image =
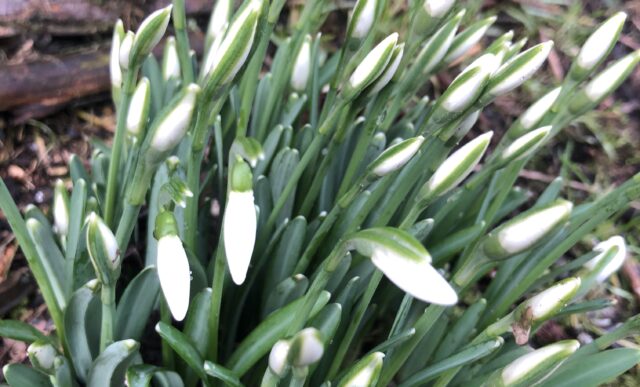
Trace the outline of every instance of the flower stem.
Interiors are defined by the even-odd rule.
[[[178,56],[183,80],[183,84],[188,85],[194,81],[194,72],[193,67],[189,53],[190,47],[186,27],[185,5],[184,0],[173,0],[172,18],[175,31]]]
[[[113,343],[114,331],[115,301],[115,288],[116,287],[102,284],[101,293],[102,311],[102,315],[100,343],[100,352],[103,352],[107,346]]]
[[[225,261],[224,242],[222,237],[223,233],[221,232],[220,242],[216,251],[214,267],[214,276],[212,282],[212,287],[211,303],[209,321],[209,338],[210,344],[208,348],[208,359],[213,362],[217,362],[218,350],[220,313],[225,273]]]

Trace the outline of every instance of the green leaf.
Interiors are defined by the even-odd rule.
[[[285,279],[279,284],[272,291],[268,293],[268,297],[264,303],[262,315],[263,318],[267,316],[274,311],[304,295],[309,285],[307,277],[301,274],[295,275]]]
[[[211,303],[211,298],[212,292],[211,288],[205,288],[194,297],[190,304],[183,331],[186,336],[190,339],[194,346],[203,357],[206,353],[209,340],[209,319]],[[197,376],[191,368],[187,368],[183,374],[186,386],[190,386],[195,385]]]
[[[126,372],[126,378],[127,386],[132,387],[146,387],[150,386],[151,380],[155,373],[158,369],[158,367],[152,365],[144,364],[137,364],[139,365],[134,365],[128,368]]]
[[[189,367],[195,371],[200,379],[206,381],[207,377],[204,370],[204,361],[201,355],[189,338],[183,333],[179,331],[175,328],[163,322],[159,322],[156,326],[156,331],[186,363]]]
[[[26,221],[26,225],[32,240],[38,253],[38,257],[45,272],[51,288],[55,295],[58,304],[63,310],[66,304],[66,295],[63,285],[65,282],[64,263],[64,258],[53,238],[53,234],[43,226],[40,222],[32,218]]]
[[[28,344],[38,340],[47,341],[52,342],[51,338],[47,337],[40,331],[31,325],[17,320],[0,320],[0,337],[5,338],[9,338],[15,340],[22,341]]]
[[[126,369],[133,360],[138,352],[139,345],[136,341],[128,339],[112,343],[97,357],[92,366],[88,378],[87,385],[94,387],[113,387],[122,386],[124,382]]]
[[[54,363],[55,367],[55,373],[53,377],[55,381],[54,383],[56,387],[77,387],[78,385],[68,360],[61,356],[60,356],[55,359]]]
[[[294,275],[294,268],[302,252],[302,248],[305,241],[307,222],[304,217],[298,216],[288,223],[275,251],[266,270],[264,290],[265,297],[262,299],[268,299],[272,298],[272,292],[274,288],[287,279],[287,277]]]
[[[39,372],[32,368],[22,364],[9,364],[3,367],[3,371],[4,377],[11,387],[52,387],[49,377]]]
[[[570,387],[575,386],[588,387],[592,386],[595,387],[613,380],[618,376],[640,363],[640,350],[628,348],[619,348],[605,351],[584,357],[578,362],[570,363],[562,365],[547,379],[540,384],[540,387]]]
[[[224,382],[226,386],[237,387],[243,386],[239,379],[234,372],[221,366],[211,362],[207,360],[204,364],[204,369],[207,374],[211,376]]]
[[[273,199],[273,206],[278,201],[289,181],[294,170],[299,162],[300,158],[298,150],[286,147],[276,154],[270,169],[269,178],[271,185],[271,195]],[[278,217],[277,224],[280,224],[286,218],[290,218],[293,210],[294,201],[296,193],[295,187],[292,193],[288,197],[285,204]]]
[[[125,290],[117,306],[115,328],[115,340],[127,339],[140,340],[143,334],[150,315],[153,310],[159,291],[160,287],[155,267],[147,267],[138,274],[129,284]]]

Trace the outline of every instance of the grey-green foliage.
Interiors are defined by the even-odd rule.
[[[10,385],[121,385],[125,378],[131,386],[255,385],[390,385],[506,385],[593,385],[611,380],[640,362],[638,349],[607,349],[640,329],[638,316],[579,349],[576,341],[559,342],[531,354],[528,338],[544,321],[608,307],[609,301],[584,299],[585,293],[622,265],[626,252],[623,238],[613,238],[568,265],[559,265],[564,255],[600,225],[640,197],[640,174],[601,195],[575,205],[561,198],[564,179],[554,180],[530,209],[525,206],[531,197],[517,185],[520,172],[563,128],[596,106],[622,83],[640,60],[639,50],[609,64],[602,65],[618,38],[626,15],[616,13],[589,38],[564,82],[552,88],[510,127],[467,140],[482,110],[498,97],[521,85],[543,65],[554,43],[545,41],[528,49],[508,31],[492,42],[482,38],[497,18],[489,17],[464,24],[465,7],[452,1],[415,1],[393,29],[408,33],[382,36],[378,28],[389,17],[385,0],[358,0],[338,51],[328,50],[318,30],[334,7],[329,0],[306,1],[293,25],[278,25],[285,1],[247,0],[233,13],[233,1],[219,0],[208,32],[205,59],[197,64],[191,53],[185,27],[184,0],[173,0],[173,7],[155,13],[135,35],[116,25],[110,72],[118,116],[114,147],[94,150],[89,173],[75,155],[70,162],[72,194],[59,181],[49,217],[31,205],[22,216],[0,179],[0,207],[13,230],[42,293],[56,329],[49,337],[22,322],[0,321],[0,336],[29,343],[33,368],[18,364],[4,366],[4,376]],[[427,79],[463,58],[450,87],[435,93]],[[161,61],[147,54],[165,33],[170,14],[175,33]],[[146,90],[131,101],[140,77]],[[182,317],[188,305],[185,324],[173,322],[171,315]],[[480,41],[485,52],[466,55]],[[129,114],[136,133],[126,132]],[[86,281],[90,258],[96,269]],[[157,342],[141,351],[140,344]]]

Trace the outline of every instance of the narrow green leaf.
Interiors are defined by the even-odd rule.
[[[204,364],[204,371],[209,375],[224,382],[226,386],[236,387],[244,386],[243,385],[233,371],[216,364],[207,360]]]
[[[5,338],[9,338],[15,340],[22,341],[28,344],[38,340],[47,341],[51,341],[51,338],[48,337],[31,325],[17,320],[0,320],[0,337]]]
[[[115,328],[115,340],[132,339],[137,341],[141,338],[150,315],[153,310],[160,288],[158,279],[155,267],[147,267],[138,274],[129,284],[125,290],[117,306]]]
[[[52,387],[49,377],[39,372],[32,368],[22,364],[9,364],[3,367],[3,371],[4,377],[11,387]]]
[[[92,366],[88,376],[87,386],[96,387],[111,387],[122,386],[125,380],[125,373],[128,366],[133,360],[138,352],[139,344],[133,340],[122,340],[111,344],[97,357]]]
[[[189,338],[183,333],[179,331],[175,328],[163,322],[159,322],[156,326],[156,331],[186,363],[190,368],[194,370],[203,381],[206,381],[207,377],[204,368],[204,360]]]

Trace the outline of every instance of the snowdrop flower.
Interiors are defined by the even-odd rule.
[[[570,71],[569,75],[574,79],[578,81],[582,80],[600,64],[611,50],[617,41],[627,16],[624,12],[618,12],[601,24],[599,28],[592,33],[583,45]]]
[[[500,163],[506,164],[514,160],[522,158],[531,153],[534,152],[547,136],[551,130],[553,126],[544,126],[523,135],[519,137],[506,147],[499,156]]]
[[[37,341],[28,346],[27,353],[31,364],[37,369],[47,374],[51,374],[55,371],[54,362],[55,358],[58,356],[57,351],[53,345],[49,343],[40,341]]]
[[[434,18],[440,18],[446,15],[451,9],[455,3],[455,0],[424,0],[423,6],[428,15]]]
[[[619,60],[601,72],[590,81],[585,88],[584,92],[589,100],[594,103],[599,103],[607,95],[618,87],[630,73],[640,60],[640,49]]]
[[[146,78],[142,78],[135,90],[131,100],[126,120],[126,127],[128,134],[137,139],[143,138],[143,129],[146,124],[150,107],[151,98],[150,97],[150,81]]]
[[[70,218],[69,207],[69,199],[67,191],[63,181],[59,179],[55,182],[54,192],[53,211],[54,229],[57,234],[61,236],[67,236],[69,229]]]
[[[125,34],[122,20],[119,19],[115,24],[113,33],[109,64],[111,85],[114,99],[114,102],[118,103],[123,79],[122,74],[122,70],[120,66],[120,46]]]
[[[393,51],[398,39],[398,33],[393,33],[386,38],[370,51],[356,68],[350,77],[344,90],[344,94],[347,99],[355,97],[366,87],[375,81],[383,72],[390,61]]]
[[[439,104],[448,112],[462,112],[469,107],[476,101],[489,77],[499,65],[499,63],[495,55],[491,54],[485,54],[473,62],[462,71],[454,80],[439,100]]]
[[[137,30],[131,47],[131,51],[129,61],[129,66],[139,66],[146,58],[164,35],[168,25],[171,16],[172,4],[150,14],[140,25]]]
[[[196,103],[196,97],[201,89],[195,84],[191,84],[184,89],[181,99],[180,97],[171,110],[167,112],[165,116],[160,119],[157,127],[153,133],[150,146],[155,152],[161,153],[165,153],[173,149],[182,139],[186,133],[190,123]]]
[[[239,158],[231,167],[230,186],[223,223],[223,238],[228,266],[233,282],[239,285],[244,282],[249,266],[255,242],[257,226],[257,218],[252,183],[252,175],[249,165],[243,160]]]
[[[205,87],[207,94],[221,86],[231,82],[237,73],[244,64],[248,56],[252,46],[256,31],[258,20],[263,4],[262,0],[252,0],[241,12],[235,19],[229,27],[220,44],[217,48],[209,50],[205,63],[204,73],[208,79]]]
[[[524,130],[529,130],[539,123],[549,111],[556,101],[560,94],[561,87],[557,87],[546,94],[529,107],[519,118],[519,123]]]
[[[324,351],[324,344],[319,330],[315,328],[311,327],[302,330],[295,335],[291,341],[290,354],[292,365],[296,367],[307,367],[317,362],[322,358]]]
[[[223,34],[229,21],[230,20],[233,8],[233,0],[217,0],[210,18],[206,34],[206,40],[205,47],[209,48],[213,42],[221,35]]]
[[[579,342],[575,340],[565,340],[540,348],[518,358],[505,367],[502,371],[486,382],[486,385],[495,385],[490,382],[493,380],[495,384],[506,386],[534,385],[556,369],[562,362],[577,350],[580,346]]]
[[[163,53],[162,72],[163,79],[166,81],[170,79],[179,79],[181,74],[181,70],[180,65],[179,58],[176,46],[176,41],[174,37],[170,37],[166,40]]]
[[[516,217],[493,230],[487,236],[484,243],[484,253],[491,259],[499,260],[508,258],[527,250],[535,245],[548,235],[554,229],[567,221],[573,207],[573,203],[560,199],[546,206],[528,211]]]
[[[87,231],[86,238],[87,248],[98,279],[104,286],[114,286],[120,271],[121,257],[116,239],[114,234],[104,222],[96,213],[92,212],[89,216],[87,222]]]
[[[189,304],[191,273],[188,259],[184,248],[182,242],[178,236],[178,228],[176,220],[172,212],[164,211],[157,215],[154,234],[157,239],[157,270],[162,292],[173,317],[176,321],[181,321],[185,318]]]
[[[394,145],[386,150],[374,160],[369,168],[374,175],[381,177],[397,170],[406,164],[415,154],[420,149],[425,137],[419,136],[406,140]]]
[[[126,70],[129,68],[130,56],[131,50],[133,43],[135,35],[132,31],[127,31],[127,32],[122,40],[119,48],[119,52],[118,56],[119,64],[121,69]]]
[[[384,354],[381,352],[374,352],[357,362],[355,366],[354,365],[348,374],[339,382],[338,387],[351,387],[374,386],[377,384],[382,370]]]
[[[415,63],[422,63],[422,69],[418,68],[413,71],[421,71],[422,74],[431,74],[432,70],[439,65],[447,54],[454,40],[457,29],[466,12],[465,9],[461,10],[434,33],[432,37],[427,42],[420,51],[418,55]]]
[[[476,138],[463,146],[447,158],[438,168],[427,182],[421,189],[417,199],[420,201],[426,201],[442,195],[456,186],[466,178],[480,161],[487,149],[494,132],[490,131]]]
[[[288,364],[289,351],[292,343],[288,340],[279,340],[273,346],[269,355],[268,362],[269,367],[272,372],[279,377],[284,377]]]
[[[554,45],[552,41],[548,41],[539,44],[527,50],[511,59],[501,66],[492,78],[487,88],[487,94],[493,97],[504,94],[518,87],[533,75],[542,65],[546,60]]]
[[[347,31],[348,36],[359,39],[365,38],[371,30],[376,16],[377,0],[358,0],[353,10]]]
[[[546,289],[522,303],[517,309],[520,314],[525,313],[529,313],[528,317],[534,322],[539,321],[543,321],[552,317],[569,302],[580,288],[581,282],[579,278],[571,277],[561,281]]]
[[[304,40],[300,48],[293,67],[291,79],[291,85],[293,89],[300,92],[305,90],[307,86],[310,74],[311,66],[311,39],[309,35],[307,35]]]
[[[470,26],[459,34],[455,36],[444,59],[444,63],[450,63],[455,61],[461,57],[483,37],[489,28],[497,19],[495,15],[477,22]]]
[[[381,75],[370,87],[368,94],[371,95],[375,94],[382,90],[393,78],[401,62],[403,56],[404,48],[404,43],[397,45],[394,49],[390,62],[384,71]]]
[[[414,297],[426,302],[444,305],[455,305],[458,299],[455,291],[436,269],[431,264],[431,257],[421,244],[405,231],[388,227],[381,227],[368,229],[355,233],[347,242],[350,248],[357,250],[360,254],[370,257],[374,265],[381,271],[397,286]]]
[[[585,267],[592,272],[598,271],[596,278],[597,282],[603,282],[607,279],[622,266],[626,257],[626,245],[624,240],[621,236],[617,235],[597,244],[593,249],[595,251],[600,253],[584,264]],[[605,262],[603,259],[615,248],[616,250],[615,254]]]

